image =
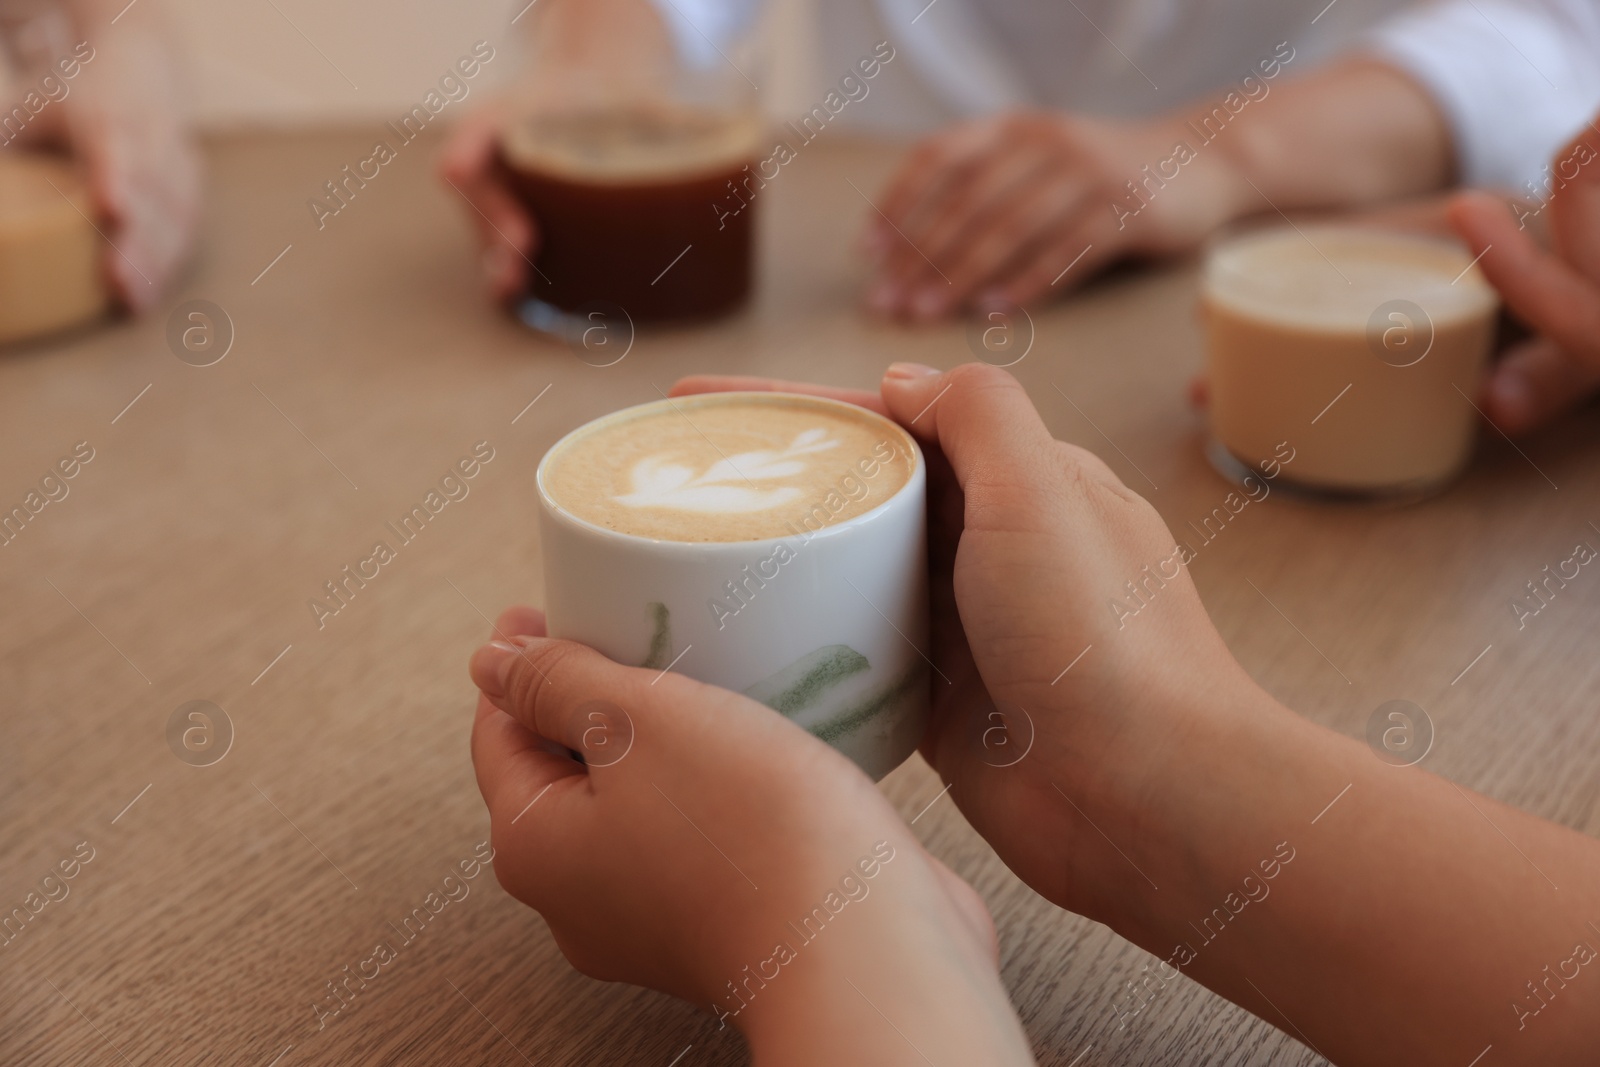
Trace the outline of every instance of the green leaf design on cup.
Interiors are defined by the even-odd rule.
[[[670,616],[668,608],[662,602],[651,602],[646,605],[647,614],[651,617],[653,625],[648,654],[639,666],[647,669],[664,670],[670,662],[671,635]]]
[[[765,679],[745,689],[744,694],[789,717],[814,705],[832,688],[851,676],[868,669],[870,665],[864,656],[845,645],[837,644],[822,647],[804,656]]]
[[[819,648],[742,691],[747,696],[790,718],[820,703],[833,688],[871,668],[867,658],[847,645],[835,644]],[[809,731],[825,742],[835,743],[905,698],[927,670],[917,662],[902,676],[844,708],[825,721],[811,726]],[[645,607],[653,625],[649,651],[640,666],[661,671],[671,663],[671,635],[670,612],[662,602],[651,602]]]
[[[903,675],[890,684],[840,712],[830,719],[810,728],[813,735],[828,743],[833,744],[867,723],[892,706],[898,704],[927,673],[926,665],[918,661]]]

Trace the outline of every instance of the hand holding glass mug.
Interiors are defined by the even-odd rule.
[[[1535,429],[1587,399],[1600,387],[1600,134],[1591,126],[1580,131],[1550,162],[1553,185],[1547,200],[1541,205],[1515,204],[1509,212],[1501,199],[1482,192],[1461,193],[1450,206],[1450,219],[1473,253],[1484,255],[1479,266],[1511,310],[1538,335],[1513,347],[1497,362],[1482,398],[1487,415],[1507,434],[1516,435]],[[1553,247],[1543,250],[1526,227],[1545,214]]]
[[[1,62],[16,106],[7,113],[0,180],[7,202],[5,272],[0,340],[10,341],[43,335],[91,320],[113,302],[139,314],[159,303],[193,250],[201,208],[202,164],[169,48],[154,13],[103,0],[74,0],[62,5],[11,5],[0,27]],[[100,30],[118,19],[116,46],[105,45]]]
[[[704,30],[675,7],[642,0],[546,0],[525,14],[532,55],[525,76],[505,97],[467,119],[450,139],[441,162],[440,176],[468,200],[483,247],[488,288],[535,330],[570,340],[595,313],[630,323],[713,318],[741,306],[751,290],[754,216],[738,193],[749,188],[762,129],[753,86],[740,71],[752,66],[761,2],[724,5]]]

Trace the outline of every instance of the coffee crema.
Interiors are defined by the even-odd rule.
[[[1217,247],[1208,257],[1201,286],[1207,333],[1211,428],[1217,441],[1248,467],[1269,460],[1284,442],[1297,453],[1288,481],[1332,491],[1403,493],[1434,488],[1454,475],[1469,459],[1477,416],[1469,400],[1479,388],[1492,344],[1497,298],[1465,248],[1452,242],[1358,227],[1277,228],[1236,238]]]
[[[802,536],[869,512],[897,494],[911,479],[916,463],[911,440],[900,428],[876,414],[842,403],[782,393],[724,393],[675,398],[624,410],[579,428],[554,446],[539,466],[539,488],[557,509],[596,526],[649,539],[682,542],[736,542]]]
[[[665,105],[654,107],[635,105],[625,108],[603,109],[529,116],[505,128],[501,146],[510,164],[579,182],[628,184],[681,180],[749,162],[757,147],[762,125],[753,115],[721,114]]]

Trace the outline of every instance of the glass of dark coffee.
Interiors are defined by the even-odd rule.
[[[759,0],[688,6],[660,0],[541,0],[526,13],[532,45],[530,73],[516,92],[501,135],[499,163],[508,186],[533,215],[538,236],[529,283],[516,308],[525,323],[543,332],[569,338],[591,326],[595,314],[639,324],[711,319],[744,304],[752,287],[753,200],[743,193],[763,128],[753,82],[761,12]]]

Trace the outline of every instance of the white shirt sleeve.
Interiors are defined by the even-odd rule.
[[[1376,28],[1369,43],[1377,55],[1412,76],[1432,94],[1451,125],[1462,183],[1536,193],[1546,165],[1565,143],[1600,112],[1600,0],[1438,0],[1399,15]]]

